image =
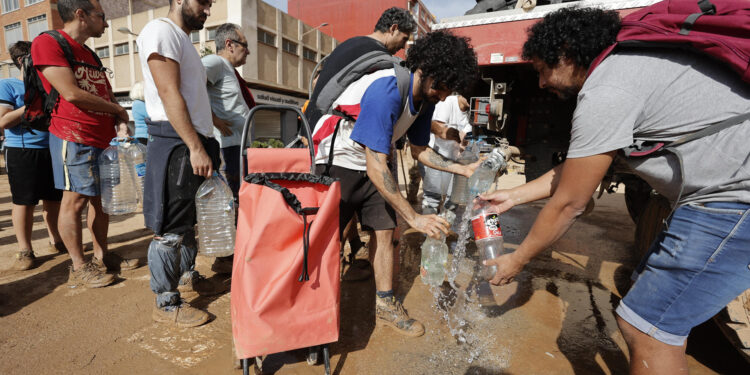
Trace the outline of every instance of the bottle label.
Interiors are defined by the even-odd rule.
[[[146,164],[144,163],[140,163],[135,165],[135,169],[136,171],[137,177],[144,177],[146,173]]]
[[[488,213],[486,214],[481,214],[472,218],[472,226],[475,236],[475,240],[480,240],[490,238],[502,237],[502,233],[499,218],[499,214],[495,213]]]

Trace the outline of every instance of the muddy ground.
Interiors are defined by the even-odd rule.
[[[444,318],[445,307],[457,304],[445,287],[442,305],[437,307],[432,291],[421,282],[418,273],[420,236],[403,228],[401,268],[398,291],[411,315],[424,323],[428,332],[421,338],[404,338],[388,328],[374,328],[374,281],[342,282],[340,340],[331,346],[333,374],[627,374],[628,354],[612,312],[627,288],[636,260],[631,256],[634,227],[626,211],[622,194],[604,195],[590,215],[579,220],[559,242],[535,259],[510,286],[496,287],[472,280],[473,254],[471,247],[457,279],[458,287],[470,291],[472,298],[452,324],[463,321],[464,334],[458,338],[451,334]],[[11,222],[11,206],[6,174],[1,176],[0,185],[0,374],[240,374],[233,367],[229,294],[192,300],[193,304],[210,312],[214,318],[206,325],[193,329],[176,329],[152,322],[150,316],[154,298],[149,288],[148,266],[119,274],[116,284],[102,289],[72,289],[67,286],[69,256],[50,253],[40,211],[36,211],[33,238],[40,265],[26,272],[8,271],[16,248]],[[736,354],[710,321],[694,330],[687,344],[691,374],[750,373],[746,363]],[[126,257],[137,257],[146,263],[146,247],[151,237],[140,214],[113,218],[110,228],[110,249]],[[502,218],[507,249],[513,249],[520,243],[542,205],[537,204],[514,208]],[[266,356],[263,366],[265,373],[292,374],[323,374],[322,366],[307,366],[303,350]],[[212,259],[198,256],[198,271],[228,285],[230,280],[215,275],[209,270]],[[501,186],[511,186],[524,182],[521,174],[501,177]],[[88,231],[84,230],[84,242],[90,242]]]

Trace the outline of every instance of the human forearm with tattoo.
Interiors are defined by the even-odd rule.
[[[417,146],[412,144],[410,147],[412,151],[412,156],[427,166],[436,169],[462,175],[468,177],[470,177],[478,165],[477,163],[468,165],[463,165],[455,162],[440,155],[431,148],[427,146]]]
[[[399,191],[398,186],[387,164],[388,155],[367,148],[366,154],[367,174],[369,178],[383,197],[411,227],[432,237],[438,238],[439,232],[448,233],[449,223],[435,215],[421,215],[417,213]]]

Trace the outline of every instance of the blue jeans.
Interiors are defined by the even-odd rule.
[[[231,146],[229,147],[221,148],[221,155],[224,161],[223,172],[227,180],[229,186],[236,200],[238,197],[238,193],[240,185],[240,173],[239,169],[240,151],[240,146]]]
[[[635,282],[615,311],[620,317],[641,331],[666,344],[677,346],[683,345],[691,329],[709,319],[750,286],[750,204],[712,202],[703,204],[690,204],[679,207],[674,213],[665,230],[658,237],[652,245],[648,254],[633,274]]]
[[[158,307],[173,306],[180,304],[180,294],[177,287],[180,282],[188,280],[196,275],[194,268],[197,251],[197,246],[195,238],[195,232],[190,231],[182,235],[167,233],[153,239],[148,248],[148,260],[151,278],[150,283],[151,290],[156,294],[156,303]]]
[[[52,159],[52,165],[55,188],[74,192],[88,196],[97,196],[101,195],[100,186],[100,180],[98,159],[100,155],[104,150],[91,146],[63,140],[51,133],[50,132],[49,139],[50,154]]]

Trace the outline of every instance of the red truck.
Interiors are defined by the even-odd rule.
[[[486,84],[475,88],[471,98],[473,123],[492,132],[503,141],[518,147],[521,151],[527,181],[533,180],[564,160],[570,134],[572,114],[576,103],[574,98],[563,102],[552,94],[538,87],[538,76],[528,61],[522,60],[521,53],[528,28],[549,12],[568,6],[592,6],[616,10],[623,16],[657,2],[657,0],[590,0],[560,3],[534,6],[537,2],[519,0],[518,9],[499,10],[444,19],[433,26],[433,30],[447,29],[457,35],[469,37],[476,51],[482,77]],[[669,202],[654,192],[646,182],[628,171],[624,163],[615,162],[602,183],[600,191],[613,192],[619,184],[624,184],[627,209],[636,226],[635,236],[636,256],[642,257],[660,228],[662,219],[670,213]],[[750,362],[750,290],[747,290],[713,318],[716,323],[745,358]],[[523,10],[522,5],[530,7]]]

